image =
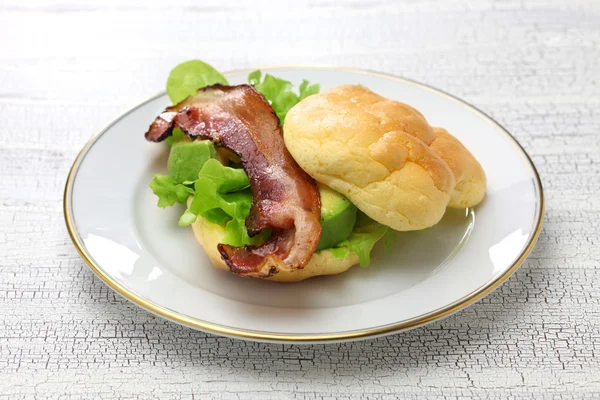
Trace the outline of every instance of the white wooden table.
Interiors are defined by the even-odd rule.
[[[0,399],[160,398],[279,399],[371,398],[376,399],[411,398],[425,395],[430,398],[592,398],[600,394],[600,1],[537,0],[385,2],[376,0],[291,2],[186,1],[171,2],[147,1],[42,1],[0,0]],[[416,79],[456,94],[492,115],[519,139],[537,164],[545,186],[547,204],[545,225],[536,249],[516,274],[492,295],[454,316],[422,328],[377,340],[337,345],[296,346],[248,343],[204,334],[159,319],[120,298],[90,272],[73,247],[63,224],[62,193],[66,175],[75,155],[90,136],[124,111],[162,88],[170,68],[182,60],[201,57],[222,70],[269,64],[313,63],[334,64],[378,70]]]

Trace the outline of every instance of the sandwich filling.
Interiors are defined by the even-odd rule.
[[[175,68],[169,78],[167,90],[175,104],[159,115],[146,134],[147,139],[155,142],[166,140],[171,146],[167,175],[155,175],[150,186],[159,199],[158,206],[164,207],[179,203],[188,205],[179,222],[183,227],[194,223],[198,216],[225,227],[225,236],[218,246],[221,256],[233,273],[249,277],[268,277],[280,271],[290,271],[303,268],[316,251],[331,251],[335,257],[343,258],[350,252],[357,253],[362,266],[368,265],[370,252],[376,242],[385,236],[387,242],[393,238],[393,231],[363,215],[347,198],[325,186],[318,187],[314,180],[299,167],[284,145],[281,124],[288,110],[302,99],[319,91],[319,86],[303,81],[299,94],[294,93],[290,82],[266,75],[262,81],[260,72],[251,73],[248,81],[254,85],[225,86],[226,79],[211,68],[204,77],[198,77],[205,65],[188,62]],[[208,86],[197,88],[198,82]]]
[[[222,243],[218,245],[219,252],[233,273],[255,277],[268,277],[281,270],[288,271],[304,267],[316,249],[321,234],[320,215],[320,199],[316,182],[298,166],[285,147],[278,118],[262,95],[249,85],[227,86],[218,84],[200,89],[196,95],[188,97],[176,105],[166,109],[151,126],[145,138],[152,141],[162,141],[172,134],[174,127],[178,127],[187,137],[211,141],[219,146],[231,151],[238,157],[249,179],[252,196],[252,204],[245,222],[250,237],[255,236],[265,229],[272,229],[268,240],[259,246],[236,247]],[[190,213],[197,215],[197,211],[202,205],[202,197],[191,202]]]

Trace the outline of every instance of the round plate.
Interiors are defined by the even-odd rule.
[[[322,90],[341,84],[362,84],[381,95],[410,104],[422,112],[432,126],[442,126],[460,139],[482,164],[488,179],[487,197],[478,207],[468,210],[450,210],[438,225],[424,231],[400,233],[392,253],[376,246],[369,268],[354,267],[341,275],[315,278],[293,284],[244,279],[213,268],[194,238],[191,228],[181,228],[176,224],[183,207],[157,208],[156,199],[148,186],[153,173],[166,173],[167,146],[146,142],[143,135],[151,122],[170,102],[165,93],[155,96],[121,116],[88,142],[75,161],[66,184],[64,206],[66,223],[74,244],[90,268],[113,289],[138,305],[158,315],[187,326],[222,335],[270,342],[317,342],[349,340],[377,336],[412,328],[447,316],[485,296],[509,277],[523,261],[534,245],[542,226],[543,194],[539,177],[529,157],[513,137],[489,117],[461,100],[420,83],[379,73],[343,68],[317,67],[269,67],[262,70],[298,84],[304,79],[321,84]],[[226,74],[232,84],[244,83],[251,69]]]

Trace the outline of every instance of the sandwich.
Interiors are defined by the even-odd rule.
[[[158,206],[165,207],[179,203],[186,206],[178,225],[192,227],[195,236],[214,266],[243,277],[294,283],[314,276],[339,274],[358,264],[369,266],[371,250],[381,240],[389,247],[393,245],[396,231],[411,231],[425,229],[439,222],[447,208],[471,208],[482,201],[486,188],[485,173],[475,157],[453,136],[442,128],[432,127],[421,113],[409,105],[385,98],[360,85],[343,85],[321,92],[319,85],[303,81],[297,93],[290,82],[256,71],[249,75],[248,84],[232,85],[214,68],[200,61],[190,61],[176,66],[167,80],[167,92],[173,103],[153,121],[144,137],[151,142],[166,141],[170,147],[167,175],[155,174],[150,186],[159,199]]]

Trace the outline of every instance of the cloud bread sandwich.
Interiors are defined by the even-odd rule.
[[[444,129],[431,127],[420,113],[410,106],[384,98],[360,85],[342,85],[318,94],[319,87],[304,80],[296,94],[290,82],[257,71],[249,75],[249,85],[230,86],[225,78],[210,66],[199,61],[179,64],[171,73],[166,87],[173,104],[157,117],[146,133],[146,139],[154,142],[167,141],[170,147],[167,176],[156,174],[150,186],[159,199],[160,208],[180,203],[188,206],[178,222],[183,226],[192,225],[195,236],[214,266],[241,276],[288,282],[299,281],[313,276],[338,274],[357,264],[369,265],[371,251],[377,241],[393,242],[394,232],[424,229],[439,222],[447,207],[465,208],[474,206],[484,198],[486,183],[485,175],[479,163],[461,143]]]

